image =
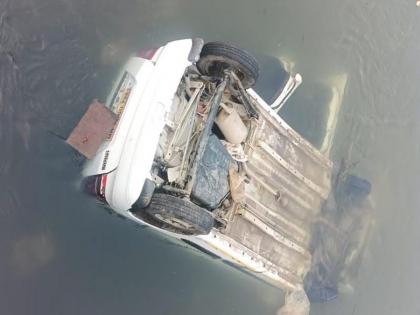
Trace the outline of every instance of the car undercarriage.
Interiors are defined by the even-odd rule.
[[[88,190],[101,201],[123,215],[141,224],[145,224],[238,265],[243,269],[257,274],[263,279],[291,293],[290,299],[308,297],[313,301],[333,298],[337,290],[334,284],[347,276],[337,266],[353,269],[363,248],[349,245],[341,252],[335,251],[336,243],[351,244],[352,229],[360,229],[360,239],[366,239],[368,228],[366,212],[359,206],[338,206],[339,194],[354,195],[355,200],[364,199],[370,192],[370,183],[355,176],[343,186],[338,182],[342,174],[335,169],[331,160],[300,135],[278,115],[278,111],[301,82],[301,75],[289,76],[274,102],[269,106],[252,88],[259,76],[258,63],[249,53],[225,43],[213,42],[203,46],[198,61],[190,63],[185,69],[178,65],[178,76],[167,80],[174,89],[166,92],[167,97],[175,91],[170,99],[156,97],[168,103],[156,102],[157,110],[146,101],[140,106],[134,101],[124,108],[137,84],[133,75],[124,74],[114,94],[110,111],[116,115],[116,125],[85,172]],[[166,68],[157,61],[134,60],[131,64],[141,75],[136,78],[146,80],[146,74],[151,75],[153,85],[159,81],[152,74],[155,66],[165,74],[173,56],[168,51],[180,53],[179,49],[167,50],[162,48],[153,51],[164,51]],[[145,129],[133,128],[139,120],[146,125]],[[190,45],[189,40],[176,43],[173,47]],[[137,195],[138,184],[142,179],[141,193]],[[153,128],[154,119],[162,128]],[[131,119],[128,112],[136,114],[137,119]],[[108,160],[110,151],[114,160],[111,164]],[[83,141],[80,131],[76,140]],[[118,123],[122,116],[125,123]],[[117,158],[116,152],[125,158]],[[137,174],[146,174],[145,179]],[[134,195],[137,201],[131,201]]]

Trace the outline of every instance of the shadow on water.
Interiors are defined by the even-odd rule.
[[[282,113],[292,125],[316,144],[320,141],[314,118],[319,112],[315,103],[325,101],[316,88],[331,75],[346,73],[348,77],[331,154],[337,160],[344,158],[357,163],[355,171],[373,182],[375,226],[353,293],[343,294],[335,302],[313,306],[313,314],[387,314],[391,313],[418,314],[420,310],[415,281],[420,275],[415,241],[419,238],[417,204],[418,173],[419,93],[416,84],[419,77],[418,58],[420,51],[419,10],[407,1],[325,1],[316,5],[293,1],[217,1],[213,2],[180,0],[113,1],[109,0],[0,0],[0,194],[0,314],[273,314],[279,305],[279,291],[225,265],[166,240],[156,234],[109,215],[77,190],[81,160],[56,136],[65,137],[93,97],[104,98],[118,68],[130,52],[142,47],[152,47],[175,38],[201,36],[209,40],[231,40],[252,51],[291,59],[304,78],[304,84]],[[321,114],[315,121],[326,122]]]

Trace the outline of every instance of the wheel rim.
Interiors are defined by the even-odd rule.
[[[225,70],[230,70],[234,72],[238,77],[241,81],[242,80],[246,77],[242,70],[236,67],[235,67],[228,63],[224,62],[210,62],[207,68],[208,73],[210,73],[214,74],[218,76],[222,76]]]
[[[200,66],[202,72],[209,74],[211,76],[219,77],[223,77],[225,70],[230,70],[234,72],[245,87],[251,86],[255,83],[254,79],[249,76],[244,68],[238,62],[232,61],[231,63],[226,61],[226,59],[216,56],[211,55],[206,57],[202,58]]]
[[[167,217],[160,214],[155,214],[154,217],[158,220],[178,230],[190,232],[190,233],[199,232],[199,231],[196,226],[188,222],[187,222],[175,217]]]

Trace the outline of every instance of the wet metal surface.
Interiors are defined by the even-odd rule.
[[[311,265],[311,256],[309,249],[310,234],[312,223],[316,220],[325,201],[329,197],[332,168],[332,162],[324,157],[308,142],[295,133],[286,123],[272,111],[269,112],[261,104],[257,108],[260,117],[251,130],[247,141],[245,153],[247,157],[246,172],[250,180],[243,184],[243,199],[233,206],[235,215],[228,222],[225,233],[265,259],[276,266],[278,271],[275,278],[281,278],[280,287],[287,291],[294,291],[303,286],[303,280]]]
[[[150,0],[141,1],[79,0],[0,0],[0,256],[0,314],[274,314],[281,303],[278,290],[234,269],[186,247],[110,215],[78,191],[80,160],[63,141],[94,97],[103,102],[120,65],[129,53],[143,47],[153,47],[174,38],[201,36],[208,40],[231,40],[253,52],[269,54],[288,59],[305,81],[281,111],[283,118],[306,138],[314,142],[321,137],[318,127],[325,118],[330,78],[345,73],[347,81],[332,151],[335,160],[346,159],[356,172],[372,182],[374,228],[355,283],[332,302],[312,307],[312,314],[416,314],[420,312],[417,284],[420,273],[418,241],[420,237],[418,205],[419,169],[419,98],[420,12],[415,1],[388,0],[384,1],[325,0],[315,3],[308,1],[226,1]],[[318,96],[320,91],[326,91],[327,97]]]

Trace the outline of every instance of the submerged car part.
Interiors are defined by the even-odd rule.
[[[313,226],[311,245],[311,251],[312,257],[311,268],[305,278],[305,289],[311,302],[327,302],[337,297],[340,287],[351,286],[351,282],[357,274],[364,248],[366,244],[369,228],[371,224],[371,214],[368,196],[371,191],[371,184],[366,180],[354,175],[346,175],[343,179],[340,173],[333,193],[322,211],[320,216]]]

